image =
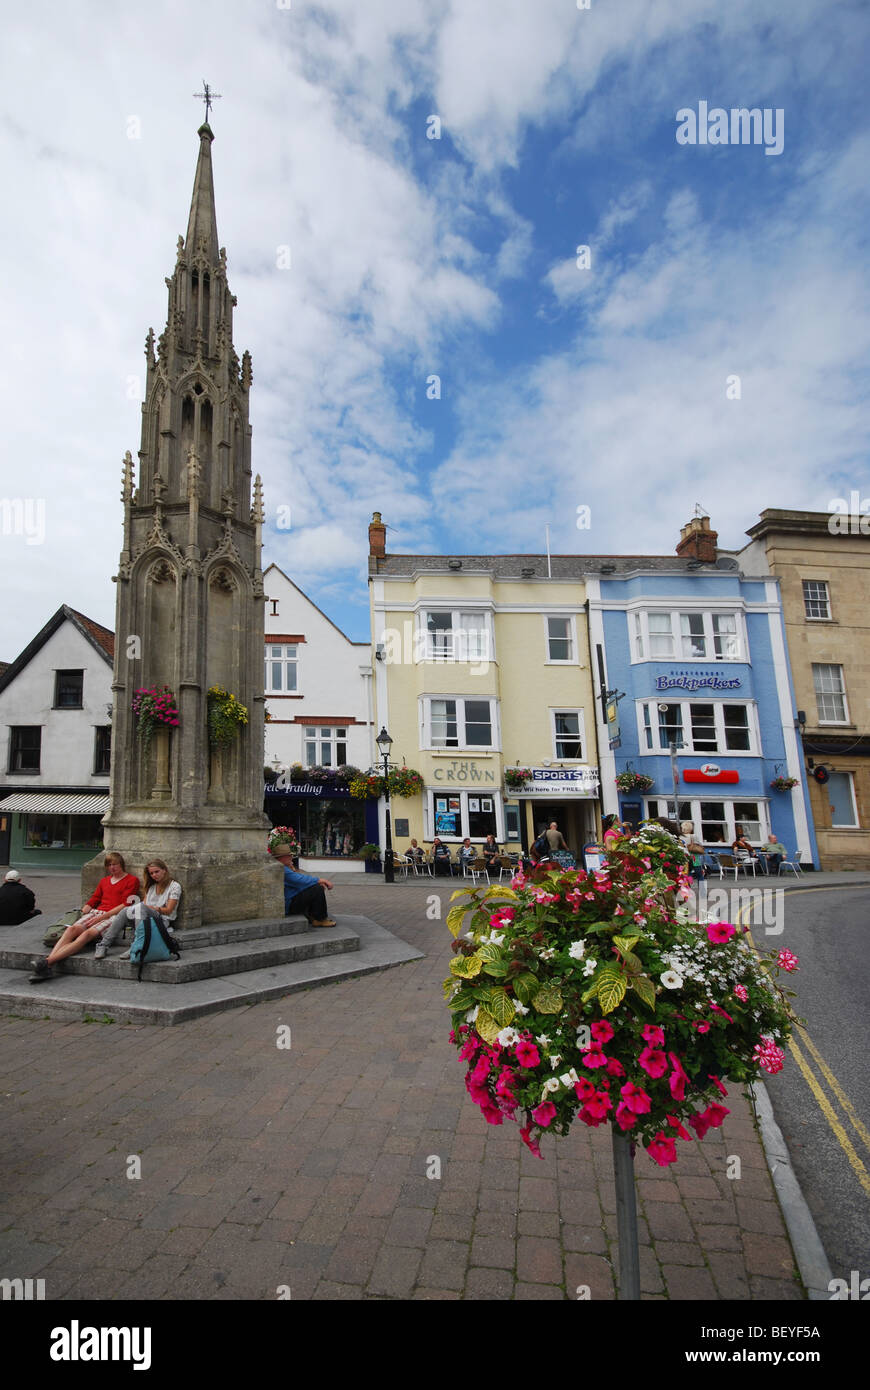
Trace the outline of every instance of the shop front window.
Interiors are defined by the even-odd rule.
[[[266,808],[273,825],[289,825],[296,831],[302,857],[351,857],[357,855],[366,841],[364,804],[351,798],[334,799],[281,797],[267,798]]]

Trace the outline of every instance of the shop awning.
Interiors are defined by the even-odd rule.
[[[103,815],[107,812],[109,804],[109,793],[46,793],[34,791],[13,793],[0,801],[0,813],[14,812],[32,814],[91,815]]]

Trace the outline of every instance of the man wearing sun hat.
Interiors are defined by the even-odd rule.
[[[19,871],[10,868],[0,889],[0,926],[17,925],[37,915],[41,915],[41,910],[35,908],[35,894],[21,882]]]

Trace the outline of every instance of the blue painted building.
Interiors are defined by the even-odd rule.
[[[597,713],[603,811],[634,821],[653,815],[693,821],[696,838],[708,845],[731,845],[738,824],[752,844],[761,846],[772,831],[790,853],[800,850],[804,866],[818,863],[799,735],[778,582],[772,578],[743,575],[735,558],[717,551],[708,517],[696,518],[684,528],[676,557],[623,556],[601,561],[598,575],[586,575],[591,653],[605,698],[598,701]],[[621,791],[614,779],[627,771],[652,779],[650,787]],[[792,790],[774,790],[770,784],[776,776],[798,779]]]

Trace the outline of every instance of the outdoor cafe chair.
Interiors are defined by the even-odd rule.
[[[802,850],[796,850],[791,859],[786,858],[781,861],[778,871],[778,876],[782,874],[783,869],[789,869],[796,875],[803,875],[803,871],[801,866]]]

